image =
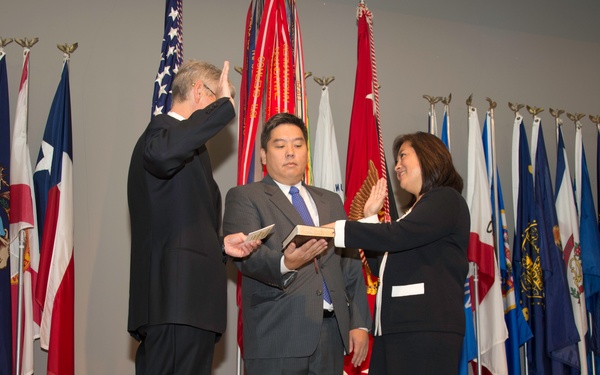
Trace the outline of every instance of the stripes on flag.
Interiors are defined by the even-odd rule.
[[[10,259],[13,315],[13,350],[16,354],[18,303],[17,299],[19,284],[22,284],[23,296],[22,312],[21,316],[22,322],[20,369],[22,374],[34,373],[33,340],[39,337],[39,326],[41,315],[39,307],[33,300],[35,293],[39,263],[39,246],[32,172],[28,143],[27,126],[29,75],[29,61],[30,49],[25,46],[23,54],[23,66],[12,137],[10,168],[11,174],[10,197]],[[19,281],[19,270],[21,264],[23,268],[23,279]],[[20,258],[20,244],[23,240],[23,259]]]
[[[154,85],[152,104],[152,116],[167,113],[172,106],[172,97],[171,88],[174,77],[183,61],[183,41],[182,18],[182,0],[167,0],[166,5],[165,12],[164,33],[161,50],[161,57],[157,74]]]
[[[36,295],[36,301],[42,308],[42,318],[40,326],[40,346],[48,351],[47,373],[52,374],[69,375],[74,373],[74,282],[73,235],[73,183],[72,179],[73,161],[71,110],[69,75],[69,57],[67,56],[63,64],[61,79],[51,106],[38,157],[34,177],[36,196],[38,200],[38,216],[45,219],[40,221],[41,239],[40,262]]]

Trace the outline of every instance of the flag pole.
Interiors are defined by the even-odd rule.
[[[430,134],[437,135],[436,130],[437,124],[434,124],[435,112],[435,104],[441,100],[442,100],[442,97],[436,97],[428,95],[423,95],[423,99],[424,97],[430,104],[430,113],[429,117],[428,126],[429,127],[428,131]]]
[[[479,283],[478,272],[478,267],[476,262],[469,262],[473,269],[473,275],[475,294],[475,304],[474,302],[475,310],[475,320],[476,330],[477,352],[477,374],[481,375],[482,371],[481,356],[480,341],[480,330],[479,307],[479,288],[478,281]]]
[[[497,165],[495,141],[495,131],[494,110],[498,104],[487,97],[486,99],[490,105],[489,110],[490,118],[490,122],[492,166],[491,176],[494,204],[493,211],[495,242],[496,254],[497,260],[500,255],[500,249],[504,246],[501,246],[501,238],[502,240],[501,231],[499,225],[500,222],[499,217],[500,214],[499,205],[497,177]]]
[[[15,375],[21,375],[21,357],[22,335],[23,324],[22,319],[23,297],[23,261],[25,242],[25,234],[24,230],[20,230],[19,235],[19,252],[18,285],[18,297],[17,320],[17,331],[16,356]]]

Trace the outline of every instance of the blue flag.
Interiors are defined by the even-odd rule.
[[[584,289],[586,297],[586,305],[588,310],[592,315],[592,325],[591,348],[596,354],[600,353],[600,337],[595,330],[600,328],[600,283],[600,243],[596,215],[591,190],[591,186],[582,138],[580,123],[578,123],[576,132],[575,159],[575,181],[576,199],[579,215],[580,239],[581,254],[584,277]]]
[[[484,124],[482,137],[487,168],[488,175],[491,181],[491,198],[494,228],[498,228],[501,232],[501,239],[498,251],[499,267],[501,272],[502,290],[506,325],[509,332],[508,338],[505,342],[508,368],[510,375],[520,375],[521,371],[520,348],[525,342],[531,339],[533,335],[525,319],[518,295],[519,287],[515,288],[512,261],[512,255],[509,240],[502,189],[499,174],[496,167],[496,180],[491,180],[492,160],[492,152],[491,135],[488,129],[489,119],[489,111]],[[498,204],[499,210],[495,210],[494,188],[493,184],[497,180],[498,192]],[[495,220],[499,220],[498,224]]]
[[[152,116],[168,112],[172,106],[172,97],[171,88],[173,79],[183,61],[183,43],[182,20],[182,0],[167,0],[166,3],[164,29],[164,34],[161,51],[161,58],[154,86],[154,90],[152,104]]]
[[[468,375],[468,363],[477,357],[477,346],[473,316],[472,298],[470,288],[469,277],[466,278],[464,288],[465,288],[464,295],[465,323],[465,334],[461,351],[458,375]]]
[[[444,108],[444,112],[442,130],[441,138],[442,142],[446,145],[449,151],[451,151],[450,134],[450,125],[449,106],[447,103]]]
[[[8,215],[9,207],[9,194],[10,144],[10,138],[9,100],[8,89],[6,59],[6,55],[0,48],[0,302],[0,346],[0,374],[10,374],[13,372],[12,365],[12,323],[10,273],[10,268],[8,260],[9,254],[9,235],[8,231],[9,225]]]
[[[549,357],[545,355],[545,339],[544,282],[538,242],[538,228],[534,210],[532,165],[525,128],[521,117],[519,116],[515,125],[513,141],[513,157],[516,161],[517,167],[513,172],[513,179],[518,181],[516,220],[514,239],[514,267],[520,290],[521,304],[531,330],[534,338],[527,342],[527,365],[531,375],[543,375],[550,371],[550,362]]]
[[[579,369],[580,365],[578,348],[579,336],[575,323],[570,298],[565,266],[560,241],[560,235],[554,199],[548,197],[554,197],[548,164],[541,122],[539,118],[535,117],[533,130],[534,138],[537,131],[537,144],[535,154],[535,169],[534,197],[538,227],[540,256],[545,289],[546,335],[546,346],[547,354],[551,357],[552,369],[552,374],[570,374],[569,366]]]

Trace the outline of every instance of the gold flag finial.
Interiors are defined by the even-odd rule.
[[[428,95],[423,95],[423,99],[424,98],[432,105],[433,105],[438,102],[443,98],[441,97],[436,97]]]
[[[523,104],[507,102],[509,107],[515,114],[516,115],[518,111],[524,107],[524,105]]]
[[[596,127],[600,126],[600,115],[592,116],[594,115],[589,115],[590,120],[595,124],[598,126]]]
[[[560,109],[556,110],[552,108],[549,108],[549,110],[552,116],[556,119],[558,119],[565,111]]]
[[[526,107],[529,113],[533,115],[534,116],[536,116],[543,111],[544,111],[544,109],[540,107],[532,106],[527,105]]]
[[[309,71],[307,72],[305,72],[304,75],[304,79],[306,79],[312,76],[313,73]]]
[[[489,108],[491,109],[495,109],[497,105],[497,103],[493,101],[492,100],[491,98],[487,97],[486,98],[486,102],[487,100],[489,104]]]
[[[24,48],[30,48],[34,45],[39,41],[39,38],[37,37],[29,39],[30,38],[15,38],[15,42]]]
[[[61,45],[59,44],[57,44],[57,48],[61,51],[68,57],[78,48],[78,43],[75,43],[71,45],[70,45],[66,43]]]
[[[470,107],[472,104],[473,94],[470,94],[466,101],[466,105]]]
[[[448,96],[449,97],[443,97],[441,101],[444,105],[449,105],[451,101],[452,97],[452,96],[451,92]]]
[[[567,113],[567,117],[572,121],[575,123],[579,122],[585,115],[586,114],[580,113],[576,113],[570,114],[572,113]]]
[[[0,36],[0,49],[4,47],[13,42],[13,39],[11,38],[1,38]]]
[[[243,68],[238,66],[236,66],[235,65],[234,70],[237,72],[241,75],[243,74]]]
[[[324,76],[320,78],[318,77],[313,77],[314,81],[318,83],[320,86],[325,87],[335,80],[335,76],[327,77]]]

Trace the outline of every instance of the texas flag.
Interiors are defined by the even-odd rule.
[[[69,61],[67,57],[63,65],[62,76],[51,107],[35,169],[34,179],[40,220],[41,245],[40,264],[36,300],[43,310],[40,328],[40,346],[48,351],[48,374],[65,375],[74,374],[74,273],[73,250],[73,188],[72,177],[73,161],[69,77]]]

